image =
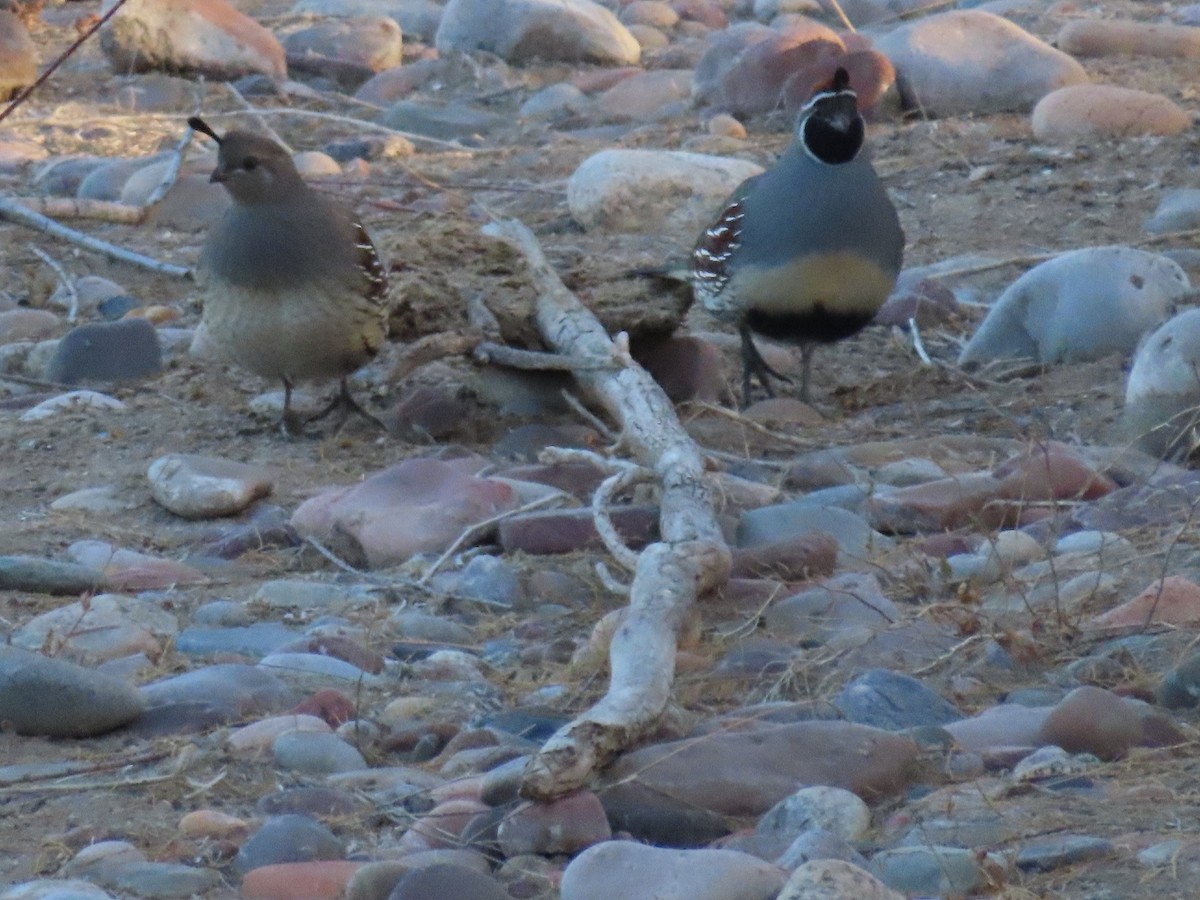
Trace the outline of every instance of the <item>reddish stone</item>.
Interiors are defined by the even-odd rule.
[[[506,552],[521,551],[532,554],[554,554],[601,548],[602,544],[590,509],[537,511],[510,516],[499,524],[499,543]],[[652,507],[620,507],[609,510],[612,522],[621,538],[633,549],[639,549],[657,538],[658,510]]]
[[[720,353],[711,343],[695,336],[673,336],[657,340],[639,342],[633,348],[633,356],[651,375],[674,404],[693,400],[716,403],[730,393],[724,378]]]
[[[365,82],[355,94],[356,99],[382,106],[388,105],[406,97],[424,84],[445,71],[445,65],[440,59],[432,58],[409,63],[380,72]]]
[[[1092,686],[1084,686],[1071,691],[1050,713],[1039,733],[1040,743],[1056,745],[1071,753],[1090,753],[1104,760],[1118,759],[1142,739],[1143,731],[1140,715],[1131,703],[1104,689]]]
[[[456,799],[440,803],[418,819],[401,838],[400,845],[409,851],[459,847],[462,843],[460,839],[465,828],[477,814],[488,811],[490,807],[480,802],[468,799]]]
[[[673,0],[670,7],[684,20],[698,22],[711,29],[717,30],[726,28],[728,24],[728,17],[718,3],[713,0]]]
[[[1189,625],[1200,621],[1200,585],[1180,576],[1171,576],[1161,581],[1154,582],[1133,599],[1090,620],[1086,627],[1096,629],[1141,628],[1153,622],[1174,625]]]
[[[256,867],[245,875],[241,888],[241,897],[245,900],[331,900],[342,896],[345,886],[354,874],[365,863],[354,861],[327,860],[276,864]]]
[[[735,115],[744,116],[765,113],[778,108],[785,83],[798,72],[839,57],[845,48],[832,31],[817,37],[812,36],[817,30],[804,28],[768,38],[749,47],[741,53],[720,83],[720,107]]]
[[[278,648],[276,652],[285,652],[308,653],[333,657],[349,663],[366,672],[377,675],[384,669],[384,661],[381,656],[365,648],[352,639],[336,635],[304,637]]]
[[[977,537],[971,537],[943,533],[931,535],[918,542],[914,547],[920,552],[931,557],[944,559],[954,555],[973,553],[980,543]]]
[[[550,802],[525,804],[506,816],[500,824],[498,834],[501,848],[506,856],[511,857],[523,854],[554,855],[563,854],[572,855],[589,846],[612,838],[612,833],[604,809],[596,795],[589,791],[578,791]]]
[[[793,536],[777,542],[746,548],[738,548],[733,551],[731,577],[773,577],[785,581],[798,581],[832,574],[837,562],[838,546],[836,540],[829,535],[817,531]]]
[[[895,85],[895,70],[889,59],[879,52],[868,49],[826,56],[816,59],[797,70],[787,80],[782,89],[785,109],[792,115],[796,114],[818,89],[825,87],[830,83],[837,68],[844,68],[850,76],[850,86],[858,94],[858,108],[869,115],[880,99]]]
[[[578,72],[570,79],[570,83],[584,93],[589,94],[598,93],[609,89],[619,82],[638,74],[644,71],[639,67],[623,67],[621,68],[609,68]]]
[[[885,533],[904,534],[941,531],[973,524],[993,525],[999,519],[1003,520],[1007,511],[1001,508],[984,515],[985,507],[997,498],[1002,483],[987,473],[972,473],[897,489],[885,495],[871,498],[867,503],[868,518],[874,528]]]
[[[1095,500],[1115,490],[1117,486],[1113,481],[1095,470],[1064,446],[1056,443],[1032,448],[1007,460],[993,471],[993,476],[1002,481],[998,497],[1016,501],[1082,500]]]
[[[357,718],[356,708],[353,702],[338,690],[329,688],[320,690],[293,708],[292,713],[319,717],[333,728]]]

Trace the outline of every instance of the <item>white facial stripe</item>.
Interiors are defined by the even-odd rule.
[[[815,104],[822,100],[845,96],[853,99],[857,102],[857,93],[849,89],[845,89],[840,91],[823,91],[815,95],[806,103],[801,108],[801,113],[809,111],[813,108]]]

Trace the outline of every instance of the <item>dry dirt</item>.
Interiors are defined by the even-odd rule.
[[[195,534],[149,503],[104,521],[51,514],[48,503],[70,490],[107,483],[144,497],[147,463],[165,452],[185,451],[271,464],[278,473],[276,501],[289,510],[321,485],[351,482],[396,460],[429,449],[358,430],[288,442],[247,410],[247,399],[268,387],[250,376],[184,358],[154,382],[115,391],[129,408],[121,417],[65,416],[46,423],[21,424],[13,411],[0,413],[0,552],[58,556],[73,541],[90,537],[165,556],[179,556]],[[1111,141],[1066,148],[1037,146],[1022,115],[873,124],[869,133],[877,165],[896,200],[908,238],[907,262],[917,266],[968,252],[1017,259],[1081,246],[1143,242],[1140,226],[1166,189],[1191,185],[1200,147],[1194,130],[1168,139]],[[575,138],[537,127],[515,126],[479,151],[432,153],[373,164],[369,180],[328,186],[356,198],[366,224],[390,253],[401,302],[411,301],[397,317],[403,336],[465,322],[465,300],[475,294],[500,304],[532,300],[520,261],[477,234],[489,213],[519,217],[534,228],[573,286],[600,291],[622,269],[652,263],[689,245],[691,234],[632,239],[582,234],[567,219],[564,181],[582,159],[613,142]],[[780,442],[747,430],[721,449],[756,458],[783,458],[801,448],[943,433],[1104,443],[1119,409],[1127,360],[1118,358],[989,380],[967,378],[949,368],[921,366],[903,339],[876,328],[819,355],[814,390],[823,425],[795,430]],[[234,767],[197,801],[175,782],[79,795],[0,791],[0,884],[55,870],[69,853],[59,839],[74,827],[127,835],[151,852],[170,858],[178,816],[202,802],[248,812],[265,786]],[[1200,829],[1197,788],[1200,754],[1190,745],[1174,752],[1143,753],[1101,771],[1105,800],[1033,794],[1022,801],[1040,828],[1115,837],[1133,831],[1186,836]],[[183,116],[128,116],[103,101],[114,85],[91,69],[67,69],[1,128],[0,136],[41,140],[51,153],[136,154],[178,139]],[[53,253],[73,275],[96,274],[115,279],[141,300],[176,307],[185,326],[196,323],[199,314],[186,282],[144,273],[6,223],[0,230],[5,291],[39,303],[47,273],[28,247],[33,242]],[[1007,897],[1193,897],[1200,893],[1200,874],[1186,865],[1146,871],[1129,857],[1017,878],[996,890]],[[1195,112],[1199,95],[1193,61],[1086,60],[1092,79],[1160,91]],[[181,605],[216,596],[239,596],[254,577],[281,577],[326,568],[316,555],[274,550],[255,555],[227,584],[178,596]],[[188,265],[196,258],[201,236],[83,222],[82,230],[164,260]],[[0,736],[0,763],[119,752],[120,736],[79,745]],[[271,123],[298,149],[361,133],[352,123],[278,118]],[[691,118],[635,128],[614,142],[621,146],[676,147],[703,134]],[[1081,650],[1071,633],[1051,628],[1034,640],[1030,657],[1044,667],[1061,666]],[[566,69],[511,71],[513,90],[489,101],[497,110],[512,111],[529,90],[562,78]],[[924,334],[929,353],[948,364],[982,312],[975,308],[950,329]],[[515,424],[484,409],[460,437],[483,451]],[[53,604],[48,598],[0,594],[0,623],[19,623]],[[765,163],[781,148],[784,136],[755,122],[742,154]],[[74,36],[69,28],[42,27],[35,36],[48,60]],[[1158,6],[1108,3],[1103,15],[1158,16]],[[1053,37],[1064,16],[1049,15],[1020,22],[1043,37]],[[296,106],[345,115],[361,114],[350,104],[309,100]],[[724,703],[692,681],[686,691],[697,709]],[[572,625],[579,636],[613,603],[602,600]],[[993,291],[1023,271],[1016,262],[986,276]],[[229,96],[214,85],[205,111],[233,109]],[[403,391],[403,384],[377,389],[371,400],[379,408]],[[485,93],[466,76],[452,89],[465,100]],[[17,196],[29,190],[25,176],[5,178],[3,191]],[[343,823],[370,845],[373,823]],[[0,400],[30,390],[0,383]],[[96,11],[97,3],[70,4],[80,16]],[[97,49],[89,45],[80,58],[96,62]],[[532,331],[508,336],[529,345]],[[164,659],[161,671],[172,672],[179,661]]]

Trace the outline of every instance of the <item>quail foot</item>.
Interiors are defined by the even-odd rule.
[[[351,397],[346,378],[379,353],[387,335],[387,272],[366,230],[348,211],[311,189],[298,174],[289,153],[274,141],[246,131],[231,130],[221,137],[199,118],[188,119],[189,127],[214,139],[219,148],[217,165],[210,179],[225,186],[234,203],[208,233],[195,274],[203,304],[203,320],[214,343],[237,364],[263,377],[281,379],[285,393],[282,427],[287,434],[299,433],[305,423],[339,411],[342,422],[352,411],[384,427]],[[291,408],[293,386],[298,380],[340,378],[339,392],[325,410],[303,421]]]
[[[865,128],[846,70],[839,68],[828,85],[818,90],[800,112],[792,141],[774,167],[743,182],[734,192],[721,214],[699,239],[693,252],[691,272],[694,295],[714,314],[737,325],[742,343],[744,404],[750,403],[751,375],[756,376],[771,396],[770,376],[781,377],[766,364],[753,341],[752,334],[800,345],[802,356],[801,399],[810,400],[810,373],[814,344],[834,342],[853,335],[869,323],[890,294],[902,265],[904,238],[895,209],[863,149]]]

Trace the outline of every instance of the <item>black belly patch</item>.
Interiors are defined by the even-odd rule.
[[[744,323],[754,332],[777,341],[798,344],[811,342],[830,343],[846,338],[863,329],[874,317],[874,313],[831,312],[821,307],[813,307],[801,313],[769,313],[754,309],[747,310]]]

